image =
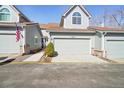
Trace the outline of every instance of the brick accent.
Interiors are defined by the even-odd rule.
[[[92,55],[97,56],[101,58],[103,57],[103,51],[101,50],[96,49],[92,49],[91,52]]]

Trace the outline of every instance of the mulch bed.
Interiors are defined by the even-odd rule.
[[[52,57],[46,57],[44,56],[42,57],[40,62],[45,63],[51,63],[52,59]]]

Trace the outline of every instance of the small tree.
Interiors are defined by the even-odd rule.
[[[55,54],[54,45],[51,41],[46,47],[45,51],[45,55],[49,57],[53,57]]]

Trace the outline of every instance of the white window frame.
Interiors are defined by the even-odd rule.
[[[38,36],[34,36],[34,45],[38,45],[39,39],[38,41]],[[37,39],[37,43],[36,41]]]
[[[0,14],[8,14],[9,15],[9,19],[4,20],[0,20],[2,22],[6,22],[10,21],[11,17],[11,14],[9,9],[7,8],[4,8],[0,9],[0,11],[2,11],[3,9],[7,9],[8,11],[9,12],[0,12]]]
[[[82,21],[81,23],[82,18],[81,20],[81,14],[78,12],[74,12],[72,16],[72,24],[73,24],[81,25]],[[75,13],[79,13],[79,15],[74,15]],[[75,17],[75,21],[74,23],[74,19]],[[79,20],[80,18],[80,22],[78,22]]]

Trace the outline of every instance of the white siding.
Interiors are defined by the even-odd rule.
[[[48,45],[51,40],[51,38],[49,32],[50,31],[45,30],[41,30],[42,33],[44,37],[48,37],[48,41],[45,42],[46,45]]]
[[[68,16],[64,18],[64,28],[77,29],[86,29],[89,25],[89,18],[79,7],[78,5]],[[79,12],[81,15],[81,24],[72,24],[72,16],[74,12]]]

